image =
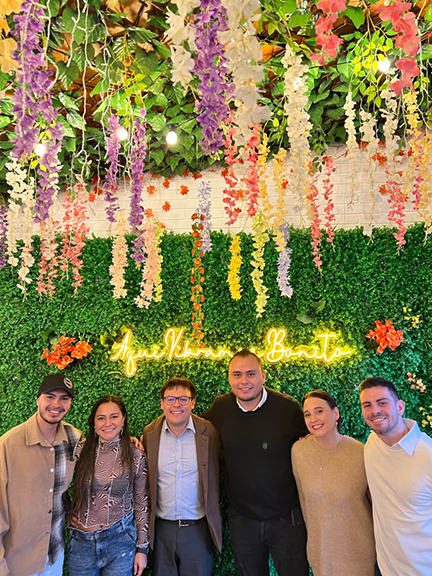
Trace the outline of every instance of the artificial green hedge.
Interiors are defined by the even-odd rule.
[[[300,400],[305,392],[322,386],[335,395],[342,409],[346,433],[364,441],[367,435],[358,404],[358,383],[369,375],[381,375],[397,383],[407,406],[407,415],[421,421],[420,405],[426,408],[432,404],[430,390],[425,394],[410,388],[406,373],[414,373],[426,383],[432,367],[432,300],[432,240],[425,241],[423,226],[417,225],[408,229],[406,246],[398,254],[391,230],[375,230],[373,241],[363,235],[361,229],[337,231],[333,248],[326,244],[323,249],[323,275],[319,274],[310,255],[310,230],[292,230],[290,241],[292,252],[291,281],[294,291],[292,299],[281,297],[277,285],[277,254],[271,241],[266,247],[264,281],[270,292],[265,315],[257,320],[255,313],[255,294],[250,276],[253,241],[251,236],[242,233],[242,298],[238,301],[231,300],[226,278],[229,261],[229,234],[212,233],[213,250],[204,256],[205,278],[204,328],[206,346],[216,347],[221,343],[232,349],[254,345],[262,347],[268,327],[286,327],[287,339],[292,345],[313,344],[315,333],[325,330],[337,331],[342,341],[356,351],[355,355],[328,365],[300,360],[267,366],[267,384]],[[17,286],[16,272],[8,266],[0,272],[0,346],[2,357],[0,365],[0,434],[21,422],[34,413],[36,391],[43,376],[52,371],[40,357],[46,345],[42,337],[65,335],[87,340],[94,349],[87,358],[73,363],[65,372],[75,380],[77,395],[67,419],[86,433],[86,419],[95,400],[108,392],[120,395],[126,403],[132,432],[138,436],[145,425],[160,414],[159,389],[166,379],[175,376],[186,376],[196,383],[198,393],[196,414],[206,409],[217,395],[228,391],[227,360],[181,360],[139,363],[135,378],[127,378],[120,363],[111,363],[106,343],[120,339],[124,327],[131,328],[138,344],[146,348],[161,343],[167,327],[191,327],[190,270],[192,263],[190,235],[166,234],[163,239],[163,301],[138,310],[133,300],[139,291],[140,273],[131,260],[126,273],[128,296],[114,301],[110,284],[111,240],[95,238],[87,241],[84,252],[84,285],[75,296],[69,278],[59,279],[55,298],[39,297],[32,284],[25,300]],[[391,319],[397,329],[404,330],[404,342],[395,350],[377,354],[376,347],[365,336],[378,320]],[[215,557],[214,574],[221,576],[235,574],[227,535],[223,555]],[[412,309],[411,315],[420,315],[419,328],[413,328],[403,311],[404,306]],[[313,304],[324,299],[326,305],[315,314]],[[306,324],[296,318],[304,311],[312,323]]]

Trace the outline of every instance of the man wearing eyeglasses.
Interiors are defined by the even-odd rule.
[[[222,543],[222,522],[219,504],[219,439],[217,431],[211,423],[191,414],[195,405],[196,391],[194,384],[186,378],[174,378],[167,381],[161,389],[161,407],[163,414],[144,429],[142,440],[147,454],[150,503],[151,507],[149,531],[150,546],[153,550],[153,576],[210,576],[212,569],[213,543],[220,552]]]

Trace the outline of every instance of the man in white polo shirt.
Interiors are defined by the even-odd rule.
[[[405,403],[399,399],[395,386],[384,378],[372,377],[362,382],[360,386],[360,398],[364,420],[373,429],[365,445],[365,465],[373,506],[373,514],[378,566],[382,576],[431,576],[432,572],[432,438],[421,432],[416,421],[403,418]]]

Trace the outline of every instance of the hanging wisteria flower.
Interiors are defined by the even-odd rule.
[[[235,234],[232,234],[230,248],[231,257],[229,265],[227,281],[232,299],[236,300],[240,300],[242,290],[240,280],[240,270],[243,260],[241,256],[241,241],[239,235]]]
[[[252,256],[251,264],[253,268],[251,275],[254,287],[257,295],[255,303],[256,304],[257,318],[262,316],[265,309],[266,304],[269,297],[267,293],[268,289],[263,282],[263,272],[265,267],[264,254],[264,248],[269,239],[262,212],[258,212],[254,217],[252,227],[254,234],[254,239],[253,243],[254,249]]]
[[[72,286],[74,287],[76,292],[83,283],[83,278],[80,272],[83,266],[82,252],[85,244],[85,239],[90,229],[85,222],[89,219],[88,212],[88,193],[85,184],[79,176],[76,184],[72,189],[72,194],[65,193],[63,205],[64,212],[62,240],[62,248],[60,258],[60,269],[67,274],[70,266],[72,266],[73,278]]]
[[[229,114],[227,98],[231,96],[231,86],[228,80],[228,70],[223,46],[218,40],[218,32],[222,31],[227,29],[225,10],[222,6],[220,0],[200,0],[200,12],[195,17],[194,30],[195,28],[197,54],[194,69],[201,81],[198,87],[200,97],[197,107],[197,122],[201,125],[203,138],[200,144],[204,153],[209,155],[217,153],[223,144],[223,124],[227,121]]]
[[[310,56],[311,60],[315,60],[321,65],[325,65],[325,58],[331,59],[336,58],[339,47],[344,41],[333,33],[333,26],[338,18],[338,12],[346,10],[346,6],[347,0],[321,0],[316,4],[317,8],[323,12],[326,16],[320,16],[316,24],[316,44],[321,47],[321,53],[312,53]]]
[[[164,229],[160,222],[155,222],[153,218],[149,218],[145,226],[144,234],[145,249],[147,253],[147,257],[144,265],[142,279],[140,283],[141,292],[135,299],[136,305],[140,308],[148,308],[152,300],[159,303],[162,299],[162,292],[163,290],[161,276],[161,272],[163,259],[160,246],[161,241]]]
[[[5,201],[0,203],[0,271],[6,265],[7,261],[7,219],[8,207]]]
[[[125,288],[125,280],[124,275],[127,264],[127,257],[128,249],[125,236],[127,227],[127,218],[125,212],[122,210],[118,210],[117,219],[115,227],[115,237],[113,242],[112,255],[112,264],[109,269],[111,277],[110,284],[114,287],[113,296],[116,299],[122,298],[127,295],[127,291]]]
[[[7,234],[8,252],[8,262],[13,266],[17,266],[19,262],[16,243],[17,235],[20,231],[24,244],[21,254],[21,266],[18,271],[18,275],[20,282],[17,286],[26,294],[27,286],[32,281],[29,275],[30,269],[34,263],[32,240],[32,226],[33,222],[32,213],[35,204],[34,195],[35,185],[34,178],[28,175],[23,169],[17,160],[14,157],[6,166],[8,170],[6,174],[6,180],[11,187],[8,217],[8,230]],[[22,209],[22,215],[20,219],[20,205]]]
[[[374,215],[376,211],[376,196],[375,187],[376,183],[375,178],[376,167],[373,158],[376,154],[378,150],[379,142],[375,134],[376,122],[377,122],[376,118],[372,117],[372,113],[361,110],[360,113],[361,120],[360,131],[362,134],[362,141],[367,143],[367,173],[366,178],[368,186],[368,191],[367,198],[370,204],[366,216],[366,222],[363,229],[363,233],[368,236],[372,236],[373,227],[374,221],[375,223]]]
[[[204,314],[203,311],[203,303],[205,299],[203,285],[205,280],[203,263],[202,261],[204,254],[202,247],[202,234],[204,227],[204,216],[194,213],[192,216],[192,251],[193,264],[191,268],[191,301],[193,306],[192,319],[192,340],[196,342],[201,349],[204,345],[203,338],[204,338],[203,325]]]
[[[239,180],[234,171],[234,167],[239,163],[238,150],[233,138],[236,132],[236,127],[231,127],[227,130],[224,142],[225,163],[229,166],[220,172],[224,178],[227,187],[223,191],[223,202],[225,205],[224,209],[229,218],[226,224],[231,225],[237,221],[238,217],[241,212],[241,208],[237,206],[240,196],[239,191],[237,187]]]
[[[335,234],[333,228],[333,223],[335,220],[333,199],[332,201],[334,187],[332,179],[332,175],[336,170],[334,165],[332,156],[327,155],[323,158],[324,162],[324,172],[325,178],[323,179],[324,193],[324,200],[327,202],[324,208],[325,218],[325,226],[327,233],[327,241],[333,245],[333,241]]]
[[[146,111],[144,107],[140,112],[140,118],[135,120],[133,124],[133,136],[132,134],[133,145],[131,153],[131,159],[130,170],[132,178],[129,223],[135,238],[132,242],[133,246],[131,257],[139,265],[145,260],[144,245],[144,241],[141,228],[143,221],[145,211],[141,203],[143,186],[144,172],[144,163],[146,155],[146,130],[145,125]]]
[[[262,142],[258,147],[258,157],[257,161],[259,180],[260,197],[262,200],[262,210],[265,223],[268,228],[271,224],[273,207],[269,199],[267,188],[267,158],[270,151],[269,147],[267,146],[268,142],[268,136],[264,133],[262,138]]]
[[[37,195],[35,209],[35,221],[42,222],[49,218],[50,209],[53,205],[56,199],[58,192],[58,188],[59,174],[61,166],[58,156],[59,155],[64,134],[63,126],[58,122],[55,126],[51,126],[46,130],[45,135],[41,143],[44,149],[44,151],[40,158],[37,171],[39,176],[37,190]]]
[[[120,123],[118,118],[113,112],[108,119],[108,130],[105,139],[105,145],[108,158],[107,167],[104,199],[107,203],[106,210],[107,217],[110,222],[115,222],[115,213],[119,210],[118,199],[118,192],[119,188],[117,180],[118,170],[119,151],[121,146],[119,137]]]
[[[212,248],[212,242],[210,236],[210,232],[212,229],[211,212],[210,214],[211,206],[211,199],[210,201],[211,192],[210,181],[201,180],[198,189],[198,204],[196,214],[200,217],[203,226],[201,230],[201,249],[203,253],[209,252]]]
[[[406,108],[407,130],[409,137],[408,167],[404,175],[405,184],[404,193],[406,200],[411,192],[414,198],[413,204],[415,210],[418,210],[422,196],[421,190],[422,176],[420,169],[423,155],[424,155],[422,133],[418,108],[417,103],[417,96],[416,92],[413,92],[404,94],[403,99]]]
[[[237,129],[234,137],[237,147],[244,146],[252,137],[251,127],[269,121],[272,112],[265,106],[258,106],[259,92],[255,85],[263,80],[264,74],[262,67],[258,63],[262,58],[262,49],[256,35],[254,23],[260,18],[260,14],[253,14],[261,8],[259,0],[220,0],[227,15],[227,30],[219,32],[219,42],[225,46],[225,55],[229,68],[232,72],[235,89],[235,96],[238,101],[234,119],[234,125]]]
[[[179,83],[185,87],[192,81],[192,71],[194,67],[194,62],[189,52],[184,47],[172,45],[171,48],[171,58],[173,66],[172,75],[172,79],[174,83]]]
[[[278,269],[277,282],[282,296],[292,297],[293,293],[293,289],[290,283],[290,270],[292,249],[288,246],[288,242],[290,234],[289,228],[289,224],[286,220],[280,227],[280,232],[283,236],[283,240],[284,248],[279,251],[278,264]]]
[[[280,252],[285,250],[285,234],[282,228],[285,218],[286,212],[284,174],[286,168],[285,163],[287,155],[287,151],[285,149],[281,148],[273,159],[273,171],[276,193],[277,191],[277,201],[275,211],[273,226],[273,233],[277,251]]]
[[[37,287],[36,289],[39,293],[48,295],[53,298],[55,291],[54,279],[58,277],[59,260],[58,251],[58,244],[56,236],[58,229],[59,222],[55,221],[53,217],[54,210],[52,205],[49,211],[49,215],[47,219],[41,223],[40,230],[40,234],[41,246],[40,250],[41,254],[41,259],[38,265],[40,269],[37,281]]]
[[[245,158],[244,162],[247,167],[247,173],[242,179],[244,186],[245,195],[247,203],[246,209],[248,216],[254,217],[257,212],[258,206],[258,200],[260,192],[259,183],[259,174],[257,161],[258,159],[258,149],[260,142],[261,125],[254,125],[252,128],[252,134],[250,138],[246,143],[244,147],[244,154]]]
[[[287,130],[290,146],[290,161],[291,167],[290,186],[297,200],[296,211],[301,214],[305,206],[305,195],[308,189],[309,175],[309,166],[311,158],[309,142],[308,140],[312,126],[309,120],[309,114],[305,111],[308,103],[307,90],[304,79],[308,71],[308,66],[302,65],[300,56],[296,56],[291,47],[287,44],[286,51],[281,63],[286,67],[284,92],[286,99],[284,109],[287,116]]]
[[[306,197],[308,208],[309,217],[311,221],[311,228],[312,242],[311,240],[313,260],[321,274],[322,263],[321,244],[322,233],[321,230],[321,220],[319,214],[319,210],[318,199],[319,193],[317,185],[317,176],[315,171],[315,174],[311,163],[309,169],[312,176],[310,183],[309,191]]]
[[[347,148],[347,158],[349,165],[349,174],[348,176],[349,192],[348,206],[352,206],[358,192],[359,183],[358,182],[358,173],[360,172],[359,159],[359,151],[356,136],[355,122],[356,114],[353,100],[351,90],[348,93],[344,107],[346,117],[345,124],[345,129],[347,133],[347,140],[346,144]]]
[[[432,215],[431,211],[432,199],[432,164],[430,160],[432,156],[432,133],[426,128],[423,140],[423,154],[421,159],[420,172],[422,179],[420,186],[421,198],[419,206],[419,211],[423,218],[424,218],[426,231],[426,238],[432,231]]]
[[[171,53],[171,59],[173,67],[172,72],[172,79],[174,83],[180,83],[185,89],[192,80],[192,71],[194,66],[194,62],[190,53],[182,44],[187,42],[191,51],[195,49],[195,30],[187,20],[190,13],[200,4],[200,0],[173,0],[173,4],[177,6],[177,14],[173,13],[170,9],[167,9],[167,21],[169,28],[165,34],[165,38],[171,41],[170,45]]]

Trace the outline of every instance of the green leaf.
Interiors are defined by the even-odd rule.
[[[79,105],[69,96],[64,92],[59,92],[57,96],[59,100],[65,107],[66,108],[70,110],[74,110],[79,111]]]
[[[311,120],[313,124],[318,125],[322,124],[322,118],[324,110],[324,106],[321,104],[317,105],[313,105],[309,110],[309,115]]]
[[[65,88],[67,90],[78,77],[79,75],[79,70],[77,65],[73,61],[69,60],[68,65],[61,61],[57,62],[56,65],[58,72],[58,77],[61,82]]]
[[[78,13],[70,7],[66,7],[63,12],[62,15],[61,20],[64,27],[67,32],[72,33],[73,30],[75,26],[78,21]]]
[[[157,94],[159,95],[155,95],[148,97],[146,97],[145,102],[146,109],[148,110],[153,106],[163,107],[167,107],[168,103],[168,101],[165,95],[163,94]]]
[[[82,117],[78,113],[74,111],[69,111],[71,112],[67,113],[66,118],[70,124],[72,126],[81,130],[85,131],[85,125]]]
[[[323,310],[326,304],[326,300],[324,299],[323,299],[316,302],[312,302],[311,304],[311,308],[317,313]]]
[[[337,69],[341,75],[342,75],[349,80],[352,77],[354,69],[354,65],[348,62],[346,63],[337,64]]]
[[[49,11],[48,12],[50,18],[52,18],[58,15],[60,7],[60,1],[58,0],[48,0],[47,6]]]
[[[326,115],[331,118],[337,120],[341,118],[344,114],[345,113],[343,109],[329,109],[327,110],[326,111]]]
[[[108,91],[110,87],[110,80],[105,78],[100,80],[90,94],[90,96],[93,96],[99,94],[108,92]]]
[[[72,152],[76,150],[77,141],[76,138],[72,138],[68,139],[64,139],[63,141],[63,145],[66,150],[70,152]]]
[[[102,40],[107,36],[107,32],[105,26],[102,24],[98,24],[94,26],[94,27],[90,32],[88,38],[88,43],[90,44],[99,42]]]
[[[141,28],[131,27],[127,29],[130,33],[132,38],[137,42],[143,44],[148,43],[159,35],[146,28]]]
[[[91,44],[83,45],[77,45],[74,41],[72,49],[72,60],[76,63],[81,73],[84,69],[86,64],[86,52],[87,54],[87,61],[92,61],[94,57],[94,49]]]
[[[296,0],[285,0],[281,6],[279,10],[283,13],[287,14],[291,14],[296,11],[297,5]]]
[[[309,324],[312,322],[312,318],[310,317],[306,311],[301,311],[296,317],[296,319],[300,322],[304,324]]]
[[[196,121],[194,118],[190,120],[179,125],[179,129],[189,134],[191,134],[194,129],[196,125]]]
[[[350,6],[341,14],[345,14],[353,23],[358,30],[364,23],[365,21],[365,15],[363,11],[360,7],[356,7]]]
[[[147,116],[147,120],[148,124],[152,127],[154,131],[158,132],[165,128],[166,124],[166,119],[164,115],[162,114],[149,113]]]
[[[156,52],[161,58],[166,59],[167,59],[171,58],[171,52],[169,48],[165,45],[157,40],[153,40],[152,44],[154,47]]]
[[[305,14],[297,13],[298,14],[293,14],[289,19],[287,24],[289,28],[303,27],[304,26],[308,23],[309,19],[309,14]]]
[[[139,69],[143,73],[148,74],[156,69],[159,63],[158,57],[155,52],[147,52],[143,49],[139,49],[135,56],[135,64]]]
[[[65,136],[70,137],[75,137],[76,133],[74,128],[72,128],[71,124],[61,115],[59,115],[58,118],[59,122],[63,125],[64,133]]]
[[[154,94],[158,94],[162,93],[163,90],[165,85],[168,81],[169,80],[165,77],[160,77],[152,86],[152,93]]]
[[[0,128],[2,128],[10,124],[11,120],[9,116],[0,116]]]
[[[422,46],[421,51],[422,49],[421,55],[421,59],[424,60],[428,60],[432,58],[432,44],[426,44]]]
[[[432,20],[432,5],[429,5],[424,15],[424,20],[425,18],[426,22],[431,22]]]
[[[166,158],[166,162],[171,168],[174,171],[176,167],[180,161],[180,156],[177,154],[168,154]]]
[[[156,163],[159,166],[163,161],[165,156],[165,152],[163,150],[159,149],[156,149],[151,151],[150,156]]]
[[[328,90],[325,91],[318,94],[311,94],[310,99],[310,100],[312,103],[316,103],[320,101],[324,100],[330,95],[330,91]]]
[[[184,147],[188,150],[190,150],[195,143],[195,138],[194,136],[190,134],[185,134],[187,135],[182,135],[181,140]]]
[[[154,16],[148,20],[147,25],[157,28],[163,31],[167,30],[169,28],[169,24],[166,21],[164,17],[160,16]]]

